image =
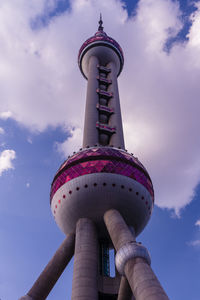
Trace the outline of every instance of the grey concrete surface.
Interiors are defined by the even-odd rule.
[[[131,287],[134,295],[137,300],[144,300],[148,299],[155,300],[169,300],[169,299],[158,280],[150,266],[141,258],[137,258],[129,260],[125,266],[125,273]]]
[[[97,237],[96,228],[94,224],[90,219],[82,218],[77,222],[76,231],[75,251],[74,262],[73,280],[72,289],[72,300],[98,300],[98,286],[97,282],[98,278],[98,244]]]
[[[46,299],[46,298],[52,289],[72,257],[74,252],[74,244],[75,238],[74,234],[69,234],[65,239],[61,245],[58,249],[53,257],[47,265],[34,284],[25,297],[24,299],[23,297],[19,300],[42,300]]]
[[[99,72],[97,66],[99,62],[97,57],[93,56],[91,56],[89,60],[89,64],[88,68],[89,70],[88,74],[87,93],[86,100],[85,115],[84,128],[83,143],[83,147],[89,146],[93,146],[98,143],[98,130],[96,127],[96,123],[99,119],[98,112],[96,105],[99,101],[99,97],[96,91],[99,85],[97,78],[99,74]]]
[[[117,300],[134,300],[134,295],[133,297],[132,291],[126,278],[127,277],[122,276],[121,279],[118,295],[118,296]]]
[[[128,227],[124,221],[122,216],[121,215],[117,210],[111,209],[112,210],[108,210],[104,215],[104,220],[108,231],[114,246],[116,250],[117,251],[126,243],[135,241],[135,237]]]

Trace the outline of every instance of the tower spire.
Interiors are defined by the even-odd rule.
[[[104,27],[102,26],[103,22],[102,19],[102,15],[100,12],[100,17],[99,24],[98,31],[103,31]]]

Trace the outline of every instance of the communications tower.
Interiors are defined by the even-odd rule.
[[[59,228],[65,233],[66,237],[64,241],[53,257],[27,294],[20,300],[45,300],[51,290],[73,255],[74,255],[74,264],[72,294],[72,300],[85,300],[110,299],[127,300],[131,299],[142,300],[164,300],[168,298],[150,267],[151,261],[148,251],[141,243],[136,242],[136,238],[146,225],[150,219],[154,203],[154,193],[151,179],[147,171],[140,161],[125,149],[121,114],[117,79],[123,69],[124,59],[123,52],[118,43],[104,32],[100,16],[98,31],[90,38],[84,42],[79,51],[78,60],[80,71],[87,81],[87,89],[83,143],[83,147],[67,159],[61,166],[57,172],[52,183],[50,199],[52,213]],[[114,278],[110,276],[110,263],[109,253],[111,248],[115,248],[115,257],[116,273]]]

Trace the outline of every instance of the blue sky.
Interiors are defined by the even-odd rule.
[[[50,186],[55,172],[66,157],[81,146],[86,87],[86,83],[77,66],[77,57],[78,51],[84,40],[95,33],[100,10],[103,14],[105,31],[119,42],[125,53],[125,67],[119,79],[120,94],[124,126],[126,148],[140,159],[147,168],[152,178],[155,189],[156,203],[151,220],[138,239],[148,248],[152,258],[152,267],[171,300],[200,300],[200,214],[199,210],[200,184],[199,96],[200,56],[200,1],[142,0],[138,1],[92,0],[75,0],[71,2],[54,0],[29,1],[23,0],[2,0],[0,6],[0,97],[0,183],[1,195],[0,218],[0,300],[14,300],[26,293],[65,237],[55,223],[50,211],[49,198]],[[71,262],[47,299],[70,299],[72,279],[72,264]]]

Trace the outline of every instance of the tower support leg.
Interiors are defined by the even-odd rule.
[[[153,300],[169,300],[165,292],[150,266],[146,261],[146,260],[140,257],[135,258],[129,258],[125,264],[124,270],[123,270],[131,288],[136,300],[146,300],[144,299]],[[114,246],[117,252],[122,246],[134,242],[134,237],[128,227],[123,218],[117,210],[110,210],[105,213],[104,218],[105,223]]]
[[[117,300],[133,300],[132,296],[132,294],[133,296],[132,291],[127,280],[125,276],[122,276],[121,279],[119,290],[118,296]]]
[[[57,281],[72,257],[74,252],[74,248],[75,236],[74,234],[69,234],[65,239],[61,245],[58,249],[53,257],[47,265],[34,284],[27,294],[27,295],[19,299],[21,300],[45,300]]]
[[[94,224],[90,219],[82,218],[77,222],[76,229],[75,251],[74,260],[73,282],[72,287],[72,300],[98,300],[98,288],[97,284],[98,266],[98,243],[96,229]]]

